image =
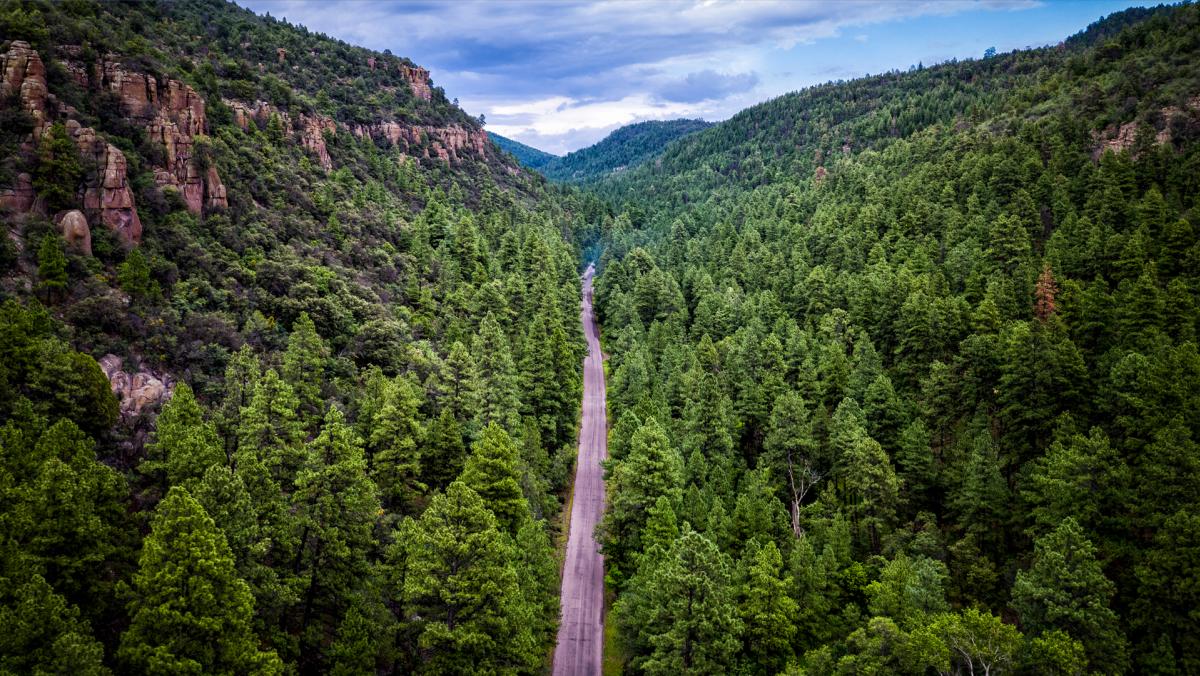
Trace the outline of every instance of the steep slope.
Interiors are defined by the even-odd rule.
[[[586,184],[639,165],[655,157],[674,141],[708,127],[710,123],[700,120],[679,119],[668,121],[650,121],[627,125],[616,130],[596,144],[568,154],[544,165],[540,169],[543,174],[553,180],[572,183]]]
[[[559,157],[488,131],[489,138],[502,150],[514,156],[522,166],[537,170],[542,168],[558,159]]]
[[[595,187],[627,207],[603,232],[607,233],[594,295],[610,356],[609,509],[598,531],[618,596],[611,617],[627,668],[638,673],[676,665],[713,673],[979,673],[988,665],[1020,673],[1186,673],[1200,669],[1191,581],[1200,579],[1195,512],[1200,508],[1200,354],[1200,240],[1200,6],[1184,5],[1118,13],[1059,46],[815,87],[763,104],[671,145],[658,160],[608,178]]]
[[[0,514],[5,537],[0,558],[0,671],[117,673],[540,672],[555,638],[558,578],[550,538],[573,457],[584,345],[578,323],[577,247],[605,214],[597,200],[551,187],[491,144],[477,121],[450,103],[425,70],[404,58],[357,48],[218,0],[158,3],[26,2],[0,5],[0,312]]]

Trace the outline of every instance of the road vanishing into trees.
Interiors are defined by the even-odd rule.
[[[592,307],[592,282],[595,272],[594,265],[589,265],[583,276],[581,319],[589,351],[584,361],[582,413],[567,553],[561,587],[561,616],[552,672],[556,675],[601,674],[604,618],[604,562],[593,533],[604,511],[605,493],[601,463],[607,456],[606,392],[602,356],[597,326]]]

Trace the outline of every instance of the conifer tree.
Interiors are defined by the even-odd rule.
[[[162,473],[167,486],[192,486],[203,477],[209,467],[228,463],[214,426],[204,418],[204,412],[187,383],[178,383],[170,400],[164,404],[156,422],[154,442],[148,446],[148,458],[141,464],[141,471],[148,473]]]
[[[133,599],[128,606],[132,622],[122,637],[118,659],[131,670],[150,674],[204,673],[221,674],[282,674],[282,665],[276,653],[260,651],[251,626],[255,606],[248,587],[236,574],[233,557],[222,533],[186,489],[174,486],[155,511],[151,534],[146,538],[133,583]]]
[[[1013,606],[1030,634],[1035,636],[1047,631],[1058,629],[1081,641],[1087,652],[1091,668],[1116,673],[1124,671],[1127,659],[1125,638],[1110,604],[1115,589],[1112,583],[1103,573],[1094,555],[1095,549],[1073,517],[1067,517],[1057,528],[1035,541],[1035,554],[1032,567],[1027,571],[1018,572],[1013,588]]]
[[[306,312],[302,312],[293,324],[283,359],[282,377],[292,388],[300,404],[299,413],[306,429],[311,432],[315,429],[324,409],[322,391],[325,377],[326,363],[329,356],[328,348],[317,331],[314,323]]]
[[[659,497],[666,497],[673,502],[679,500],[683,477],[682,461],[676,450],[672,448],[661,426],[652,417],[633,435],[626,458],[612,466],[607,487],[612,498],[601,525],[604,550],[611,555],[618,566],[627,566],[634,552],[641,551],[641,531],[647,516],[647,510],[656,503]]]
[[[510,549],[492,514],[478,495],[461,482],[453,482],[444,494],[435,496],[416,524],[407,543],[407,572],[404,579],[403,600],[417,623],[421,658],[420,672],[434,673],[497,672],[533,670],[541,662],[543,654],[533,636]]]
[[[739,612],[744,629],[743,648],[753,664],[765,673],[772,674],[780,672],[792,656],[792,640],[796,630],[794,619],[797,609],[796,603],[787,592],[787,582],[783,575],[783,559],[773,541],[768,543],[753,553],[748,565],[746,580],[740,593]]]
[[[412,509],[414,500],[424,492],[426,487],[420,480],[422,468],[421,451],[424,433],[420,420],[420,393],[405,377],[398,377],[387,381],[384,387],[380,406],[371,417],[370,434],[367,443],[369,474],[379,489],[384,506],[392,511],[404,512]]]
[[[239,449],[256,456],[271,473],[273,480],[286,492],[290,493],[294,488],[296,477],[307,458],[303,447],[304,431],[300,413],[300,402],[292,388],[274,369],[269,369],[255,385],[248,405],[240,411]]]
[[[495,423],[490,423],[482,432],[472,449],[459,480],[474,491],[484,502],[485,506],[493,512],[501,529],[514,537],[524,524],[531,518],[529,508],[521,488],[518,450],[507,432]]]

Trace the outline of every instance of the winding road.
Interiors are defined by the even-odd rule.
[[[561,587],[561,617],[555,652],[553,674],[558,675],[601,674],[604,616],[604,563],[593,533],[604,511],[605,494],[601,461],[607,457],[607,434],[604,371],[597,326],[592,307],[592,280],[595,273],[594,265],[589,265],[583,276],[581,319],[589,349],[584,364],[582,415],[567,552]]]

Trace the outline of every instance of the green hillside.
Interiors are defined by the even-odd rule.
[[[604,230],[607,236],[596,295],[610,358],[610,508],[600,531],[617,599],[611,617],[620,637],[609,650],[632,673],[657,673],[668,663],[712,673],[1123,673],[1188,673],[1200,669],[1196,619],[1200,496],[1200,356],[1197,345],[1200,246],[1196,236],[1200,156],[1200,7],[1187,5],[1121,13],[1054,47],[814,87],[762,104],[673,144],[656,161],[607,178],[595,189],[626,207]]]
[[[557,619],[557,565],[550,545],[573,455],[583,345],[578,323],[577,245],[600,212],[596,201],[557,192],[495,148],[475,119],[451,104],[422,68],[404,58],[362,49],[214,0],[180,3],[0,2],[0,203],[6,236],[0,239],[0,548],[0,673],[344,673],[481,670],[538,672],[548,657]]]
[[[522,166],[532,169],[538,170],[556,161],[559,157],[488,131],[488,136],[499,148],[515,157]]]
[[[679,119],[667,121],[649,121],[624,126],[614,131],[598,143],[570,153],[540,167],[540,172],[552,180],[570,183],[586,184],[637,166],[658,155],[673,141],[709,127],[710,123],[700,120]]]

